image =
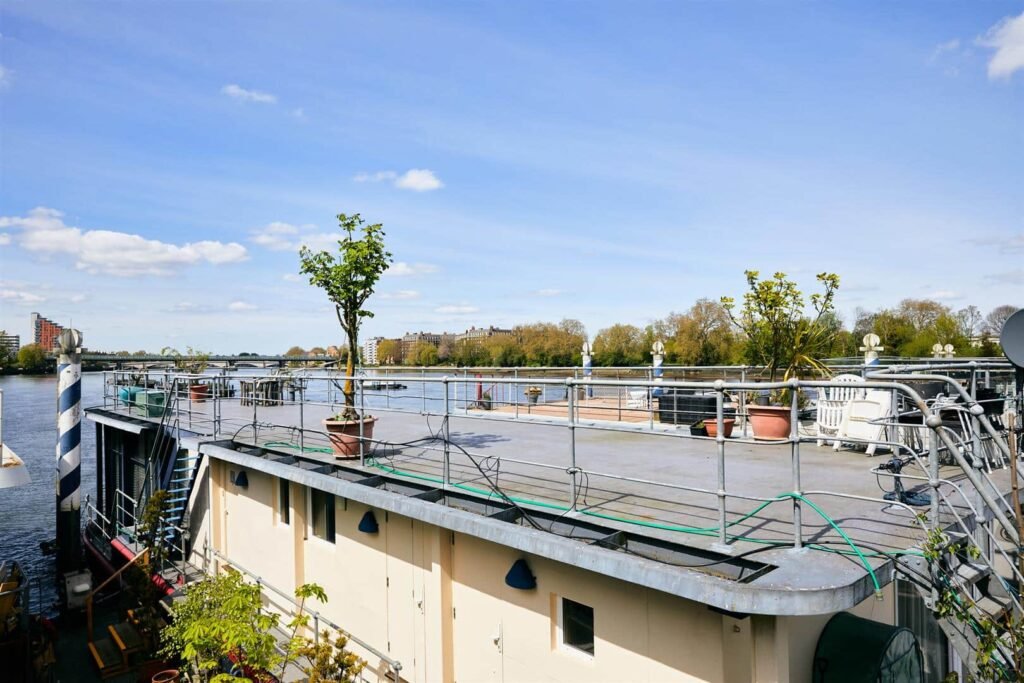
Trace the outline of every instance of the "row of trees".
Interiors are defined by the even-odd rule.
[[[997,307],[985,315],[974,305],[957,310],[931,299],[905,299],[894,307],[873,311],[858,309],[849,328],[832,308],[831,291],[827,285],[816,304],[823,308],[807,318],[803,333],[798,325],[793,334],[814,334],[814,339],[795,340],[819,357],[859,357],[863,337],[872,331],[881,338],[885,356],[931,357],[933,344],[952,344],[958,357],[1001,355],[997,339],[1004,322],[1017,308],[1009,305]],[[650,364],[652,343],[659,340],[665,343],[665,363],[684,365],[755,364],[761,354],[756,347],[762,337],[744,331],[740,313],[734,322],[727,302],[700,299],[684,312],[674,312],[644,327],[619,323],[598,331],[593,340],[593,363],[599,366],[625,366]],[[577,320],[567,319],[557,323],[537,323],[515,326],[512,334],[437,346],[424,342],[417,343],[403,356],[399,340],[383,341],[378,348],[378,359],[401,358],[409,366],[451,365],[462,366],[568,366],[581,364],[581,348],[587,337],[585,326]],[[782,296],[789,281],[770,278],[759,283],[773,288]]]
[[[16,353],[5,347],[0,347],[0,372],[9,372],[40,373],[49,371],[52,363],[46,351],[39,344],[28,344],[20,348]]]

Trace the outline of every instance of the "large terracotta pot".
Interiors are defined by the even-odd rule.
[[[750,404],[746,407],[755,438],[770,440],[788,440],[791,432],[791,408],[787,406],[759,406]]]
[[[717,437],[717,420],[713,418],[703,420],[707,436],[710,437]],[[735,424],[735,418],[723,418],[723,436],[726,438],[730,438]]]
[[[176,669],[169,669],[158,672],[151,677],[151,683],[177,683],[180,678],[180,672]]]
[[[210,386],[203,384],[195,384],[189,386],[189,396],[192,401],[198,401],[196,402],[204,401],[210,396]]]
[[[335,457],[342,458],[358,457],[360,452],[360,424],[362,424],[362,435],[366,444],[365,451],[369,452],[371,445],[369,441],[373,434],[373,427],[378,418],[368,416],[360,420],[340,420],[326,419],[321,422],[327,431]]]

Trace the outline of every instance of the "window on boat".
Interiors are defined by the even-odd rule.
[[[333,495],[313,488],[311,492],[312,531],[315,536],[324,540],[335,543],[335,504]]]
[[[566,646],[590,655],[594,655],[594,611],[592,607],[585,605],[563,597],[561,601],[561,643]]]
[[[278,520],[280,524],[286,525],[290,524],[290,482],[285,479],[278,479]]]

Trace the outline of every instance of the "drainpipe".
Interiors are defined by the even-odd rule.
[[[80,519],[81,405],[81,353],[82,335],[78,330],[68,329],[61,332],[58,339],[58,440],[56,448],[58,482],[56,489],[57,515],[57,569],[60,574],[79,569],[81,556]]]

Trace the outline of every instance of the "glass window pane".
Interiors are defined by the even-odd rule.
[[[568,645],[594,655],[594,635],[593,608],[563,597],[562,601],[563,631],[563,642]]]
[[[290,524],[290,486],[288,480],[279,479],[279,518],[282,524]]]
[[[313,489],[311,493],[312,523],[314,536],[331,542],[335,542],[334,495]]]

